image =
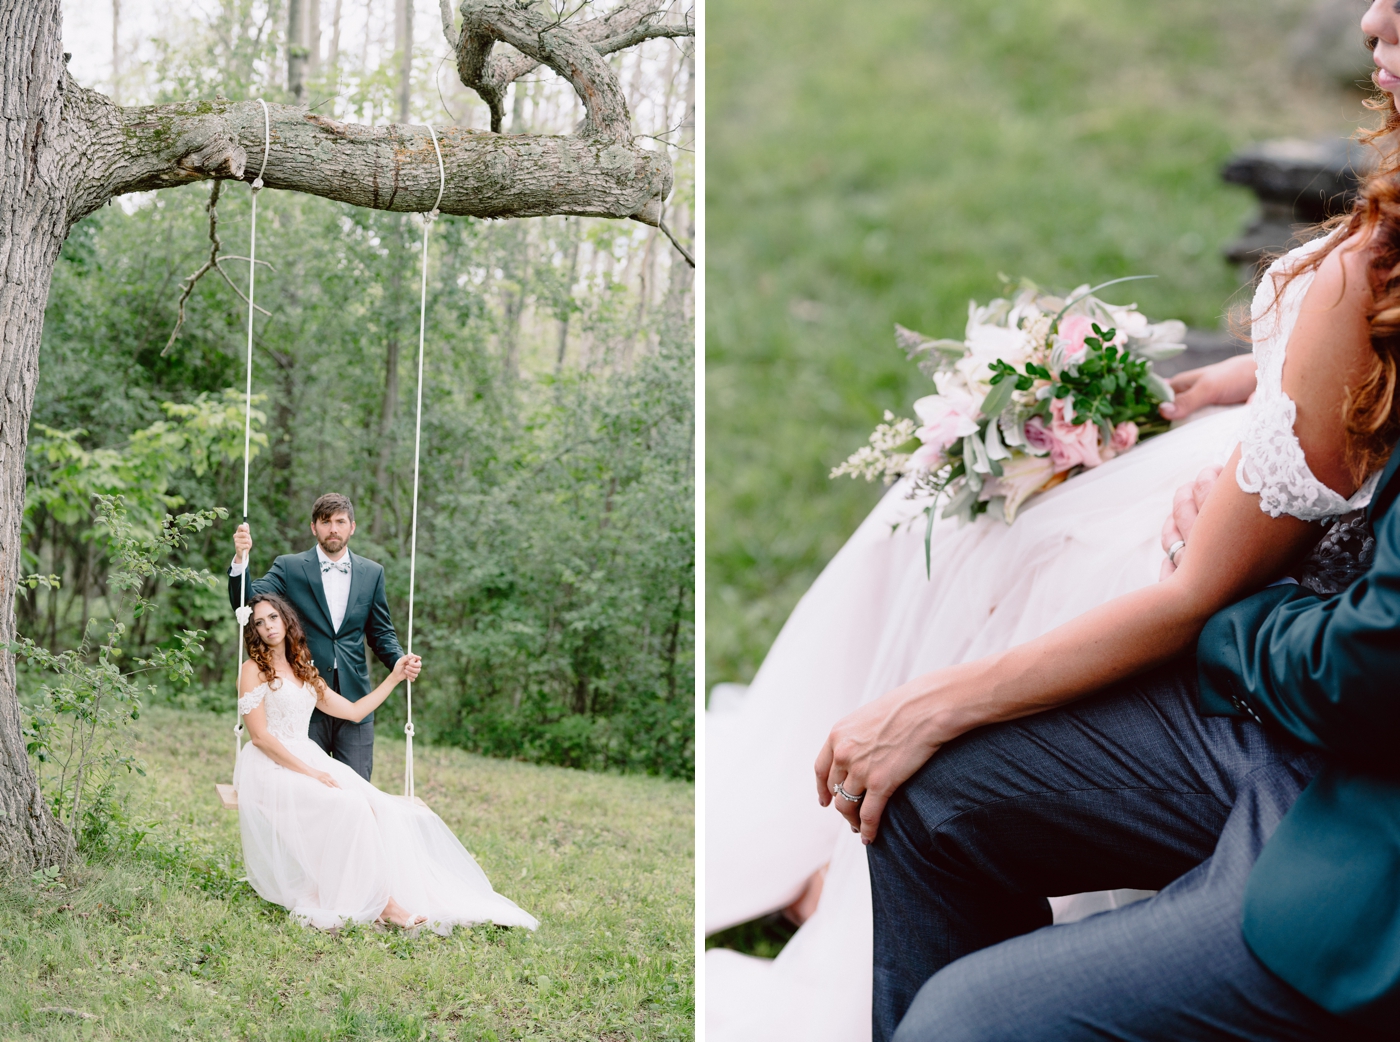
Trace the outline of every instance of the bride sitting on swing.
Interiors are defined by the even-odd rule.
[[[341,720],[360,721],[380,706],[406,676],[414,656],[401,656],[386,679],[369,694],[353,702],[332,690],[321,678],[309,652],[301,621],[288,603],[276,595],[261,592],[251,598],[252,617],[243,634],[248,657],[239,679],[239,710],[252,738],[239,754],[234,780],[239,797],[240,824],[248,881],[262,898],[287,908],[298,922],[329,930],[347,923],[385,921],[406,928],[424,925],[445,935],[455,926],[485,922],[536,929],[538,921],[495,891],[481,868],[443,821],[429,809],[409,799],[380,791],[348,765],[329,756],[308,734],[313,708]]]

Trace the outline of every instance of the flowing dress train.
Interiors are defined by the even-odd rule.
[[[334,789],[307,775],[284,768],[250,743],[241,749],[235,771],[244,859],[250,884],[262,898],[287,908],[295,920],[324,930],[349,922],[373,922],[392,896],[410,915],[426,917],[430,929],[448,935],[454,926],[486,922],[535,929],[539,921],[493,890],[483,870],[443,821],[430,810],[406,798],[382,792],[344,764],[327,755],[307,734],[316,697],[311,688],[279,678],[273,685],[264,683],[239,699],[240,713],[264,705],[270,732],[310,769],[328,772],[341,787]]]

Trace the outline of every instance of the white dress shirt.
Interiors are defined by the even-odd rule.
[[[326,571],[325,565],[332,563],[350,565],[350,558],[348,550],[343,554],[338,562],[333,562],[318,543],[315,550],[322,569],[321,577],[334,632],[339,631],[347,609],[351,583],[351,575],[349,570],[341,571],[335,568]]]

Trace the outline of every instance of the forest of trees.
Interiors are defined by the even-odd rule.
[[[657,227],[571,216],[493,222],[445,215],[435,223],[431,245],[414,648],[427,662],[414,702],[420,735],[491,754],[574,766],[690,777],[693,767],[693,308],[689,266]],[[167,510],[228,507],[230,519],[203,532],[181,563],[223,574],[242,497],[242,389],[246,306],[231,286],[245,287],[249,193],[242,184],[204,184],[125,198],[79,223],[63,248],[48,301],[29,455],[22,572],[59,576],[58,590],[41,585],[20,594],[18,632],[54,648],[73,647],[107,598],[108,548],[93,522],[95,494],[123,494],[133,521],[154,525]],[[358,514],[353,549],[386,565],[391,605],[402,628],[406,608],[421,234],[418,218],[269,190],[259,198],[259,265],[253,375],[257,415],[250,508],[256,574],[278,554],[307,548],[310,502],[326,490],[349,494]],[[334,32],[317,34],[315,59],[288,81],[288,13],[283,4],[225,0],[216,18],[171,25],[144,67],[118,61],[123,101],[212,97],[323,101],[328,115],[486,127],[487,108],[459,85],[445,91],[432,65],[404,53],[404,2],[380,12],[382,25],[400,25],[396,46],[362,41],[358,57],[344,46],[336,2]],[[611,58],[623,83],[639,90],[633,121],[670,149],[677,177],[665,220],[683,242],[691,232],[693,81],[690,41],[661,39]],[[221,588],[149,589],[160,609],[134,626],[133,645],[149,651],[191,628],[209,631],[194,684],[158,694],[179,704],[232,714],[236,628]],[[569,88],[545,70],[512,86],[509,121],[517,132],[567,131],[579,111]],[[212,270],[193,286],[180,333],[168,347],[184,282],[210,255],[211,194],[231,285]],[[401,700],[379,715],[402,719]],[[662,81],[662,100],[642,95]]]

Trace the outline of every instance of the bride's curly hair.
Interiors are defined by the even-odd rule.
[[[247,603],[250,609],[260,603],[269,603],[282,618],[285,630],[284,647],[285,656],[295,677],[302,683],[311,686],[319,700],[325,693],[326,688],[309,651],[303,627],[297,614],[287,601],[275,594],[261,593],[253,596]],[[257,665],[261,679],[271,684],[276,681],[276,672],[273,665],[273,647],[266,643],[258,633],[250,618],[249,624],[244,627],[244,644],[249,657]]]
[[[1385,464],[1400,434],[1400,397],[1397,393],[1397,377],[1400,372],[1400,114],[1392,94],[1381,92],[1364,104],[1384,117],[1380,127],[1360,133],[1359,139],[1377,150],[1378,162],[1364,180],[1351,210],[1324,223],[1323,229],[1333,234],[1332,241],[1278,280],[1277,289],[1280,294],[1285,284],[1302,272],[1315,271],[1337,246],[1356,235],[1364,236],[1369,253],[1368,276],[1373,299],[1367,314],[1373,353],[1360,386],[1347,389],[1343,415],[1347,437],[1346,464],[1357,484]],[[1374,37],[1366,42],[1374,49]]]

